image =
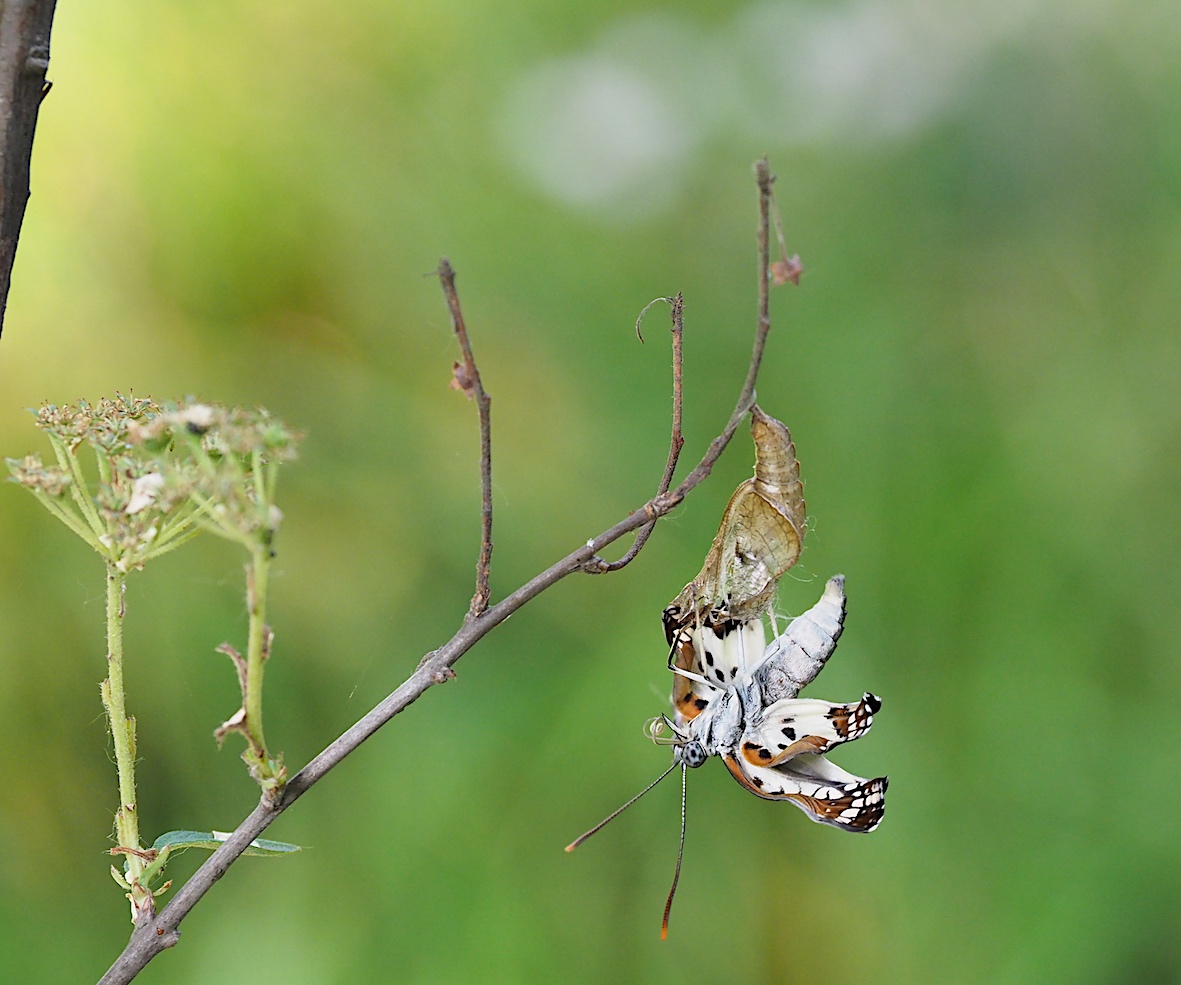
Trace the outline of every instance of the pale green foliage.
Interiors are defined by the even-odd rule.
[[[243,755],[252,775],[269,795],[277,795],[287,778],[281,757],[268,754],[262,732],[262,664],[268,655],[272,633],[265,623],[267,568],[273,554],[272,543],[282,515],[273,500],[279,464],[295,457],[298,435],[262,409],[251,410],[192,402],[159,405],[150,400],[120,394],[92,405],[83,399],[74,405],[45,405],[35,412],[36,423],[49,440],[56,464],[46,465],[37,454],[7,461],[12,480],[30,490],[44,506],[97,551],[107,564],[107,676],[100,688],[112,735],[119,780],[119,805],[114,814],[116,846],[111,852],[124,858],[123,870],[112,867],[112,877],[127,892],[135,922],[154,908],[154,900],[169,884],[157,886],[170,851],[199,845],[216,847],[216,839],[206,838],[144,849],[140,841],[135,777],[136,721],[126,713],[123,654],[124,584],[127,573],[184,543],[204,529],[243,545],[251,555],[246,577],[250,627],[246,657],[240,656],[227,642],[221,649],[233,657],[243,697],[242,708],[215,732],[219,742],[230,731],[241,733],[248,744]]]

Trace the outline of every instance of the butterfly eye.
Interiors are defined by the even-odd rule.
[[[682,746],[678,748],[681,762],[691,768],[695,768],[699,767],[705,763],[708,757],[699,741],[694,740],[686,743]]]

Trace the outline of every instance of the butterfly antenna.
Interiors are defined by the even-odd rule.
[[[679,763],[675,762],[657,778],[657,779],[599,823],[577,838],[565,848],[565,852],[572,852],[585,841],[604,827],[652,789],[676,768]]]
[[[669,919],[674,896],[678,885],[682,862],[685,837],[686,815],[687,767],[682,762],[682,794],[680,843],[677,862],[674,877],[666,903],[662,920],[661,935],[662,940],[667,938]]]

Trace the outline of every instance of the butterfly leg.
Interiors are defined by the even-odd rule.
[[[675,640],[669,656],[668,667],[674,674],[672,697],[673,706],[681,724],[692,720],[707,708],[719,690],[718,686],[695,671],[700,668],[692,642],[682,633]]]
[[[667,667],[673,674],[690,681],[707,686],[714,690],[718,690],[717,686],[702,675],[681,666],[677,661],[678,656],[683,656],[682,646],[689,641],[682,638],[677,638],[671,647],[667,663]],[[695,666],[702,666],[699,661]]]

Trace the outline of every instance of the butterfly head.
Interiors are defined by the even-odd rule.
[[[674,762],[680,763],[691,768],[697,768],[703,765],[709,757],[699,741],[693,739],[674,746],[673,750]]]

